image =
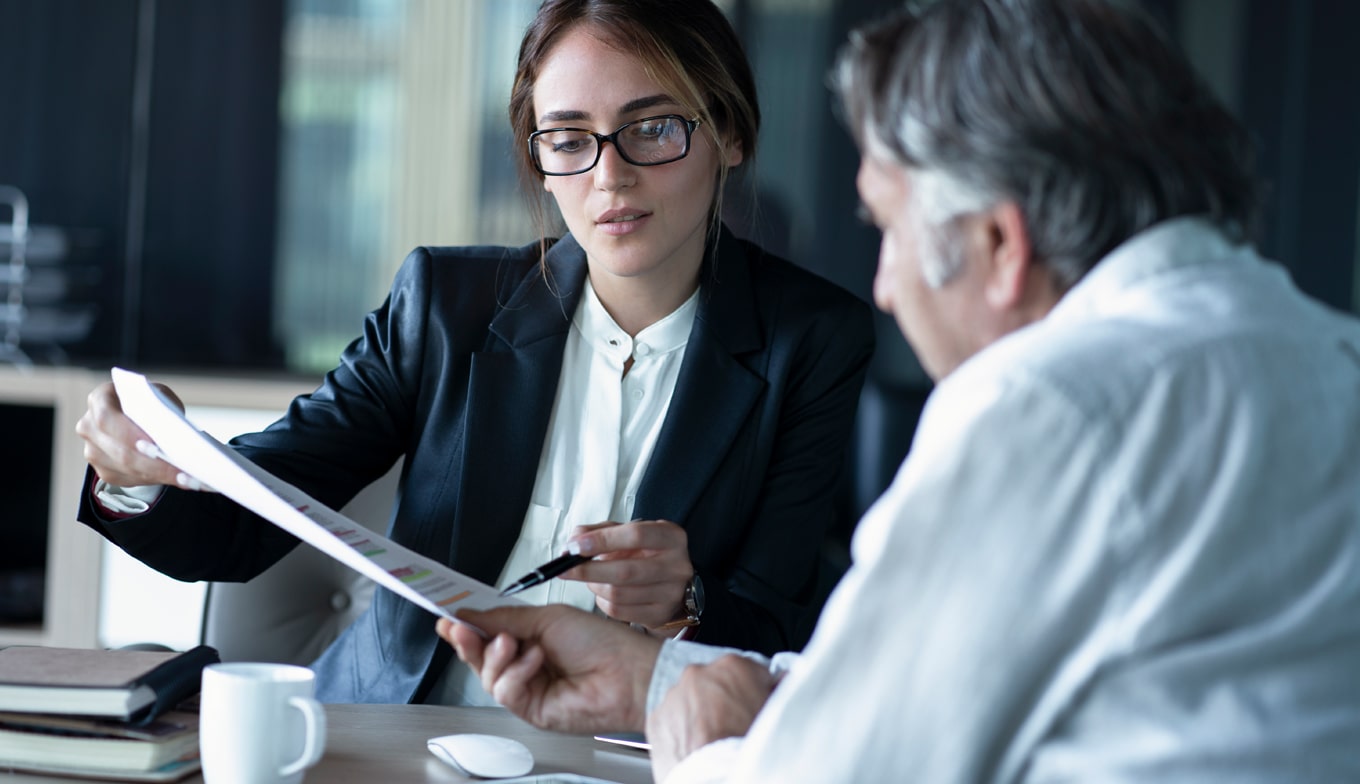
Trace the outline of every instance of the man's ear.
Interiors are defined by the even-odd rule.
[[[1027,293],[1028,279],[1033,260],[1028,232],[1023,215],[1018,205],[1011,201],[1003,201],[988,211],[988,230],[984,240],[988,244],[986,251],[991,259],[990,272],[985,291],[985,296],[989,304],[1000,310],[1011,310],[1023,305]]]

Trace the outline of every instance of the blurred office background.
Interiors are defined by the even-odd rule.
[[[331,366],[367,312],[381,302],[392,273],[410,248],[420,244],[525,243],[535,236],[518,191],[504,109],[519,40],[538,0],[0,0],[0,182],[26,195],[31,234],[30,265],[65,263],[71,273],[48,302],[33,304],[66,325],[23,344],[32,361],[103,368],[116,363],[148,371],[318,375]],[[1261,242],[1268,252],[1286,261],[1301,287],[1341,309],[1357,306],[1357,216],[1360,206],[1360,56],[1350,38],[1360,26],[1360,3],[1340,0],[1145,0],[1182,42],[1211,83],[1253,129],[1260,143],[1262,171],[1273,184]],[[732,205],[738,230],[869,299],[878,236],[855,218],[855,150],[832,112],[824,78],[847,29],[894,6],[893,0],[723,0],[756,68],[765,119],[759,161]],[[880,347],[864,402],[847,521],[884,487],[904,452],[929,385],[889,319],[881,317]]]

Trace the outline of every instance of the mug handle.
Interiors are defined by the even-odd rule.
[[[319,702],[313,698],[296,696],[289,698],[288,703],[302,713],[306,727],[304,747],[300,757],[279,770],[280,777],[287,777],[313,766],[320,760],[325,748],[326,724],[325,714]]]

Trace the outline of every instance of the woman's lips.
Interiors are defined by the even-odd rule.
[[[650,217],[650,213],[638,211],[613,211],[602,216],[596,223],[597,227],[601,232],[613,236],[621,236],[632,233],[641,229]]]

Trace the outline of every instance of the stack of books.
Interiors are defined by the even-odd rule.
[[[125,781],[175,781],[199,770],[198,715],[192,708],[200,686],[202,667],[220,660],[215,650],[204,645],[181,653],[137,650],[104,650],[19,646],[0,649],[0,770],[23,770]]]

